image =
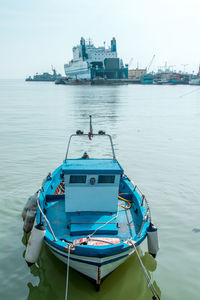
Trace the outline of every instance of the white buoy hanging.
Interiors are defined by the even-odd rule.
[[[29,266],[30,266],[35,263],[38,259],[42,245],[43,239],[44,239],[45,231],[46,231],[43,225],[41,224],[35,225],[32,231],[28,242],[26,251],[25,255],[25,259],[28,265]]]
[[[151,222],[150,225],[148,229],[147,230],[147,238],[148,250],[149,254],[150,254],[155,258],[159,249],[158,234],[157,227],[155,227]]]

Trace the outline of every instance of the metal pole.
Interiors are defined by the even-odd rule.
[[[92,136],[105,136],[109,137],[112,151],[113,159],[116,159],[114,148],[112,140],[112,137],[108,134],[101,135],[99,134],[93,134],[92,132]],[[78,134],[72,134],[69,139],[69,140],[66,153],[65,160],[67,160],[69,151],[69,149],[72,137],[77,136],[79,136]],[[88,138],[88,134],[81,134],[80,136],[87,136]]]

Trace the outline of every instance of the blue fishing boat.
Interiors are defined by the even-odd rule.
[[[92,123],[90,117],[90,130],[88,134],[85,134],[80,130],[70,136],[66,154],[63,164],[58,167],[53,173],[48,175],[42,186],[36,194],[37,207],[36,220],[37,225],[33,229],[27,247],[25,258],[29,265],[33,264],[37,261],[43,239],[54,255],[69,266],[81,273],[94,280],[98,288],[103,279],[125,261],[136,251],[138,246],[148,237],[148,251],[155,257],[159,248],[158,244],[157,229],[152,223],[149,206],[145,196],[133,181],[126,176],[122,167],[116,158],[111,136],[102,131],[94,134],[92,128]],[[108,139],[110,146],[112,157],[108,158],[103,158],[89,157],[90,153],[84,152],[81,158],[69,158],[69,151],[74,138],[89,138],[89,143],[93,143],[93,139],[99,139],[101,145],[101,139]]]
[[[145,73],[147,74],[142,74],[140,77],[140,83],[143,84],[152,84],[154,79],[154,75],[150,73]]]

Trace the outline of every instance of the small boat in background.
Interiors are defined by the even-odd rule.
[[[189,81],[189,85],[200,85],[200,77],[197,77],[193,78]]]
[[[159,248],[158,242],[157,229],[153,224],[151,218],[150,209],[146,198],[139,188],[125,175],[122,167],[116,159],[115,153],[111,136],[102,131],[94,134],[92,128],[92,122],[90,116],[90,130],[88,134],[85,134],[80,130],[70,136],[65,159],[62,164],[51,174],[49,174],[39,190],[36,197],[37,206],[36,221],[37,225],[33,229],[28,244],[25,257],[26,261],[30,265],[36,262],[38,258],[43,239],[48,247],[56,257],[79,272],[94,280],[98,290],[103,279],[124,262],[135,252],[137,253],[137,248],[147,237],[148,243],[148,250],[151,255],[155,257]],[[87,139],[90,145],[96,139],[102,146],[102,140],[105,139],[109,140],[112,158],[91,158],[86,151],[81,158],[69,158],[69,153],[72,142],[74,138],[79,139]],[[79,141],[78,145],[82,148],[82,144]]]
[[[55,80],[55,84],[65,84],[65,80],[68,78],[61,76],[63,77],[58,78]]]
[[[200,67],[199,65],[199,70],[197,74],[197,75],[194,76],[193,74],[192,78],[189,80],[189,84],[192,85],[200,85]]]
[[[142,74],[140,77],[140,83],[143,84],[153,84],[154,76],[154,75],[150,73],[145,73],[147,74]]]

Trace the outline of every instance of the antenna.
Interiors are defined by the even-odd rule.
[[[89,115],[90,121],[90,130],[88,134],[89,139],[91,140],[93,136],[92,122],[92,115]]]

